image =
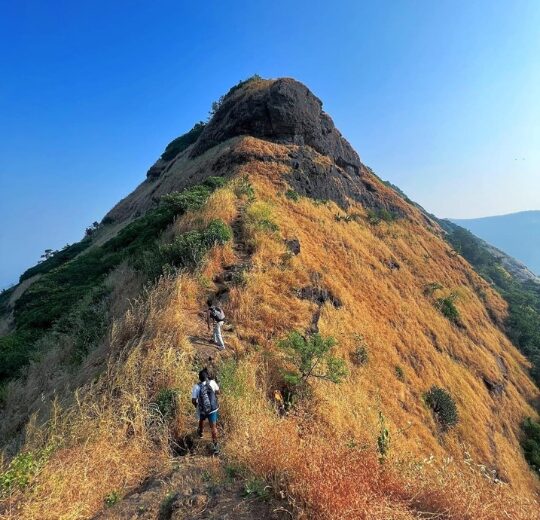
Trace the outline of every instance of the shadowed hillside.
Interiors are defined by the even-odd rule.
[[[529,375],[530,364],[507,337],[508,304],[445,239],[446,233],[437,222],[376,177],[332,124],[320,101],[303,85],[291,79],[267,80],[255,77],[236,86],[216,104],[212,119],[172,142],[136,190],[117,204],[81,247],[59,261],[41,264],[1,301],[6,334],[0,341],[4,380],[1,435],[4,448],[4,470],[0,477],[2,515],[10,518],[225,518],[403,519],[424,518],[467,519],[538,518],[539,481],[523,456],[521,424],[526,416],[534,417],[538,390]],[[208,457],[208,439],[198,440],[189,393],[200,368],[206,365],[215,373],[222,390],[220,409],[221,456]],[[222,302],[227,318],[223,353],[209,344],[203,313],[207,299]]]

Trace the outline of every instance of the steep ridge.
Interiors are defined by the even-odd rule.
[[[211,121],[158,162],[142,185],[110,211],[85,256],[102,247],[109,253],[111,239],[136,229],[138,235],[163,196],[207,182],[216,188],[182,210],[155,236],[158,246],[111,267],[107,280],[111,287],[107,332],[88,348],[79,366],[56,373],[70,342],[34,362],[21,380],[9,383],[2,414],[14,434],[28,424],[21,448],[35,462],[22,485],[12,485],[1,501],[5,518],[83,518],[145,513],[132,496],[146,479],[169,473],[174,476],[151,497],[153,512],[173,503],[168,496],[183,495],[183,476],[202,454],[190,455],[195,425],[188,394],[200,365],[211,364],[222,387],[221,414],[223,454],[217,461],[219,475],[236,474],[233,487],[244,481],[247,495],[264,498],[270,489],[277,510],[302,518],[486,518],[537,518],[539,484],[520,452],[520,425],[525,416],[536,416],[533,406],[540,394],[528,375],[529,364],[505,336],[506,303],[446,241],[440,225],[381,181],[363,164],[323,111],[320,101],[303,85],[291,79],[270,80],[254,79],[232,89],[222,100]],[[300,387],[283,375],[295,367],[279,344],[295,330],[309,339],[315,334],[336,340],[332,352],[346,370],[339,384],[316,376]],[[225,353],[216,352],[207,342],[202,314],[207,298],[220,300],[228,318]],[[434,387],[443,388],[458,412],[447,424],[441,409],[430,407],[429,393]],[[267,510],[261,504],[245,507],[255,515]],[[76,385],[59,384],[69,377]],[[224,504],[217,498],[203,503]],[[173,512],[181,518],[181,504]]]

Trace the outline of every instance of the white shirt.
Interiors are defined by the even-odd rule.
[[[192,389],[192,399],[198,399],[198,398],[200,391],[200,386],[199,384],[195,384]],[[209,381],[210,386],[214,391],[215,392],[219,391],[219,386],[213,379]],[[201,383],[206,385],[206,382]]]

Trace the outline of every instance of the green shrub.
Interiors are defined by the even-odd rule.
[[[294,190],[292,189],[288,189],[285,193],[286,198],[296,202],[300,199],[300,195]]]
[[[405,381],[405,375],[404,371],[402,367],[398,365],[396,365],[395,368],[395,373],[397,378],[401,381]]]
[[[538,474],[540,477],[540,423],[533,421],[530,417],[525,419],[522,425],[522,429],[524,433],[524,438],[522,442],[522,447],[526,459],[529,464]]]
[[[437,290],[439,290],[443,289],[443,285],[438,282],[433,282],[426,285],[425,284],[424,290],[424,294],[428,296],[432,296]]]
[[[351,355],[351,356],[353,363],[359,366],[362,366],[368,363],[369,360],[369,356],[367,348],[365,346],[361,345],[355,349]]]
[[[373,225],[377,225],[381,223],[381,222],[385,222],[389,223],[394,221],[398,218],[396,214],[386,209],[382,208],[383,209],[369,209],[367,212],[367,219],[369,223]]]
[[[352,361],[355,365],[362,366],[368,363],[369,359],[369,354],[365,339],[362,334],[354,334],[354,339],[357,344],[357,346],[350,356]]]
[[[460,315],[459,311],[455,305],[455,302],[457,298],[457,294],[453,293],[445,297],[437,298],[436,305],[440,312],[448,319],[452,322],[456,324],[460,324]]]
[[[176,413],[177,405],[178,390],[169,388],[166,388],[159,391],[154,401],[154,403],[157,408],[162,416],[167,419],[174,417]]]
[[[245,497],[255,497],[262,500],[268,500],[270,497],[270,486],[266,485],[265,481],[259,478],[253,477],[245,481],[244,488],[244,493],[243,493]]]
[[[33,452],[21,452],[10,462],[6,470],[0,474],[0,496],[1,496],[17,488],[21,489],[27,486],[33,477],[44,465],[51,451],[51,447]]]
[[[159,249],[165,262],[177,268],[194,268],[199,266],[206,253],[214,246],[224,244],[232,239],[232,230],[223,222],[219,220],[213,220],[205,230],[201,231],[192,231],[184,233],[175,239],[172,243],[163,246]]]
[[[104,499],[104,503],[106,507],[111,507],[117,503],[119,502],[120,498],[118,491],[114,490],[113,491],[107,494]]]
[[[331,355],[330,352],[336,344],[335,339],[331,337],[325,338],[319,334],[315,334],[308,336],[303,336],[299,331],[292,331],[287,338],[279,342],[278,345],[284,352],[287,360],[295,369],[284,372],[284,377],[287,383],[294,385],[300,385],[306,382],[310,378],[316,378],[330,381],[334,383],[339,383],[347,374],[344,361]]]
[[[245,222],[246,227],[249,229],[272,233],[277,232],[279,228],[275,221],[272,207],[268,204],[260,200],[249,205],[246,211]]]
[[[255,200],[255,193],[247,175],[244,176],[236,180],[234,184],[234,191],[235,195],[239,198],[245,197],[251,202]]]
[[[433,412],[442,428],[444,430],[456,425],[458,421],[458,414],[456,405],[454,400],[450,394],[446,390],[439,387],[432,386],[429,391],[424,394],[424,398],[425,402]]]

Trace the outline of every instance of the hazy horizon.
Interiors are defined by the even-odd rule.
[[[320,99],[340,130],[358,152],[363,162],[436,216],[455,219],[476,218],[536,210],[540,204],[540,52],[540,4],[531,1],[518,3],[467,2],[447,4],[384,2],[377,5],[348,1],[330,5],[324,2],[275,2],[271,10],[246,2],[212,6],[170,1],[136,6],[130,2],[57,3],[54,9],[34,0],[7,5],[0,21],[4,77],[0,81],[0,173],[2,194],[0,241],[0,288],[10,284],[48,248],[57,249],[82,238],[85,229],[144,180],[146,172],[170,141],[207,116],[211,103],[241,79],[257,73],[264,77],[292,76],[306,84]]]

